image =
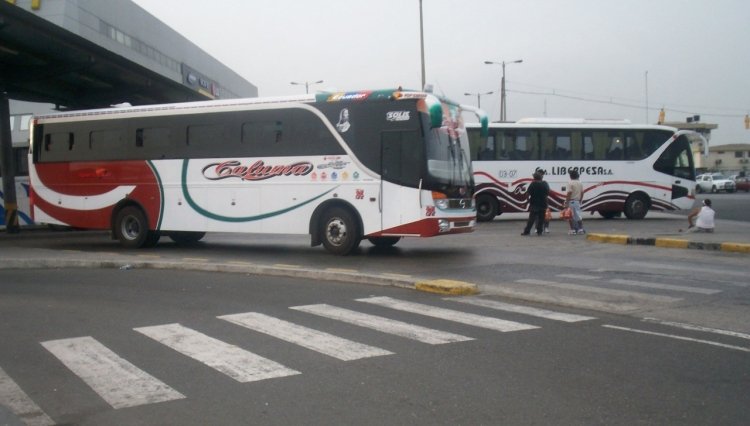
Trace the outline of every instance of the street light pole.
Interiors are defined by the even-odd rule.
[[[423,23],[422,0],[419,0],[420,24],[420,36],[421,58],[421,83],[422,85],[421,90],[425,89],[426,82],[425,67],[424,40]]]
[[[323,80],[317,80],[319,81],[311,82],[305,81],[304,83],[298,82],[292,82],[289,84],[294,85],[303,85],[305,86],[306,94],[309,94],[309,86],[312,85],[319,84],[323,83]]]
[[[507,61],[498,62],[488,61],[483,62],[486,64],[502,65],[501,90],[500,122],[506,121],[506,95],[505,72],[505,68],[506,64],[522,63],[524,61],[521,59],[513,61]]]
[[[481,108],[481,96],[486,95],[490,95],[494,93],[494,91],[488,91],[490,92],[480,93],[465,93],[465,96],[476,96],[477,98],[477,108]]]

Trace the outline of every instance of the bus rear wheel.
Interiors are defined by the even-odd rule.
[[[135,206],[128,206],[121,209],[115,217],[113,229],[116,238],[120,241],[121,245],[127,248],[142,248],[155,246],[158,242],[160,235],[158,231],[149,231],[148,223],[144,212],[139,208]]]
[[[348,210],[338,207],[333,207],[326,211],[321,222],[322,227],[321,232],[323,237],[322,240],[325,249],[331,253],[339,255],[348,255],[359,246],[361,238],[359,235],[358,227],[354,217]]]
[[[628,219],[639,220],[643,219],[646,215],[650,207],[650,203],[648,197],[644,194],[635,193],[629,196],[625,203],[624,210],[624,214]]]
[[[477,196],[476,200],[477,216],[477,221],[481,222],[485,222],[492,221],[498,214],[499,208],[498,203],[496,197],[485,194]]]

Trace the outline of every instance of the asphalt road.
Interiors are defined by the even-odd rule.
[[[556,314],[525,310],[532,304],[511,302],[516,312],[477,306],[438,296],[393,288],[287,278],[174,271],[104,269],[88,270],[3,271],[0,286],[0,335],[4,336],[0,359],[0,398],[17,387],[36,409],[33,421],[44,417],[58,424],[100,425],[373,424],[697,424],[744,424],[750,400],[750,349],[736,337],[594,312],[535,305]],[[369,346],[354,350],[360,359],[344,360],[334,357],[350,350],[340,345],[329,355],[280,338],[278,323],[266,334],[227,321],[224,316],[254,312],[330,334],[323,341],[341,338]],[[383,324],[376,330],[317,315],[298,307],[324,304],[453,334],[453,342],[433,344],[387,333]],[[276,376],[250,380],[241,375],[252,362],[240,360],[249,353],[263,357],[288,370]],[[465,323],[433,317],[435,307],[475,315]],[[123,359],[133,371],[148,374],[148,384],[121,378]],[[381,306],[373,301],[406,303],[412,312]],[[499,297],[485,296],[461,301],[504,302]],[[242,355],[217,350],[228,345]],[[492,325],[504,327],[515,324],[515,329],[487,329]],[[277,367],[264,366],[265,374]]]
[[[695,197],[699,200],[708,198],[712,200],[712,205],[717,213],[717,218],[746,222],[750,222],[750,212],[747,207],[750,206],[750,193],[746,192],[737,192],[733,193],[700,194]]]

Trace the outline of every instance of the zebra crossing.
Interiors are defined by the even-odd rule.
[[[62,365],[115,410],[190,398],[160,379],[158,372],[148,371],[149,365],[137,365],[119,355],[92,336],[84,336],[39,342],[54,357],[54,362]],[[385,317],[327,304],[315,304],[288,307],[291,311],[373,330],[384,335],[428,345],[456,344],[476,339],[472,337],[390,318],[387,314],[397,311],[504,333],[539,329],[540,325],[507,320],[491,315],[484,315],[387,297],[374,296],[354,301],[384,310]],[[142,336],[157,342],[180,356],[185,356],[240,383],[268,380],[304,374],[304,366],[287,366],[179,323],[168,323],[134,328],[135,336]],[[258,312],[245,312],[216,316],[217,320],[238,326],[242,329],[272,337],[284,344],[292,344],[344,362],[350,362],[365,358],[397,355],[393,351],[358,342],[281,318]],[[49,425],[54,423],[23,391],[4,370],[0,369],[0,404],[7,406],[27,424]],[[587,321],[595,318],[497,302],[477,297],[462,299],[445,298],[470,306],[527,315],[534,321],[540,319],[567,322]]]

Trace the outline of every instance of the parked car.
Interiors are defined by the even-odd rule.
[[[746,192],[750,192],[750,178],[746,177],[739,177],[739,176],[734,179],[735,183],[736,190],[739,191],[741,190]]]
[[[710,192],[714,193],[720,191],[725,191],[732,194],[736,189],[735,182],[727,177],[719,173],[708,173],[697,176],[696,180],[696,192]]]

